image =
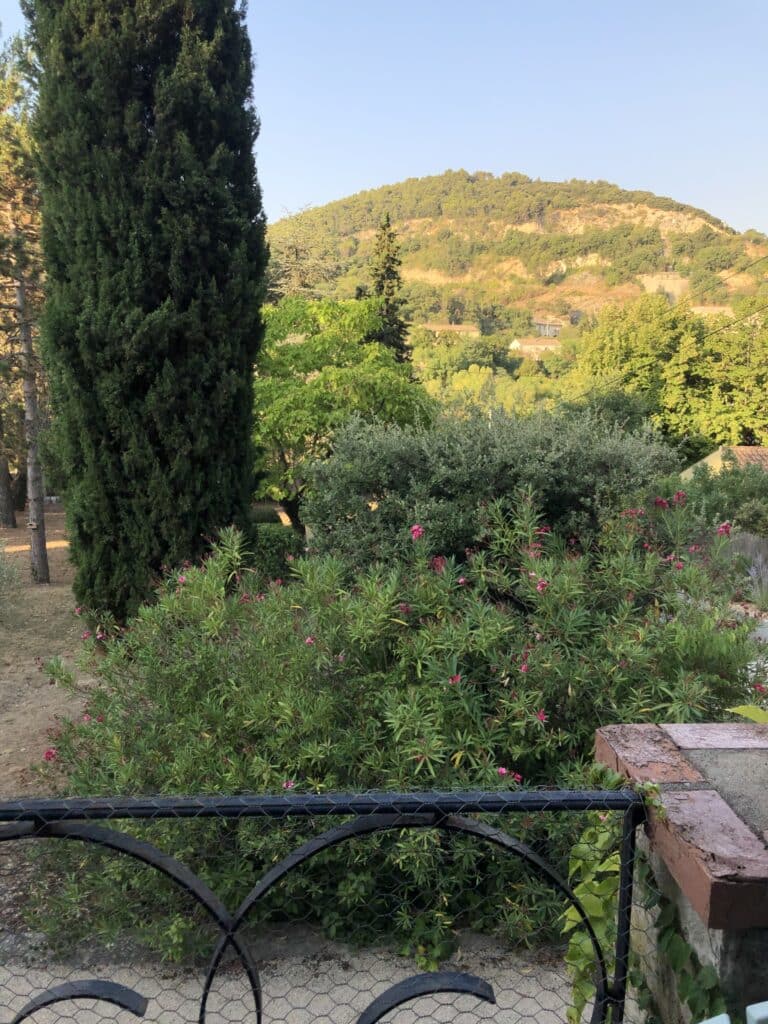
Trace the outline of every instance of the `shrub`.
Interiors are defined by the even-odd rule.
[[[320,552],[338,554],[355,567],[403,555],[407,544],[407,525],[417,521],[426,526],[430,550],[459,558],[477,542],[482,506],[489,500],[510,495],[521,486],[531,487],[548,522],[562,536],[593,534],[605,513],[620,506],[623,494],[675,468],[676,456],[647,430],[628,432],[586,411],[518,418],[502,414],[458,420],[441,419],[431,428],[403,428],[354,422],[337,435],[332,458],[315,466],[310,496],[302,513],[312,532],[312,547]]]
[[[731,459],[727,459],[719,472],[715,473],[706,465],[695,468],[691,477],[684,485],[691,506],[710,524],[729,520],[742,529],[768,538],[768,472],[756,465],[739,466]]]
[[[304,538],[296,531],[279,523],[263,523],[256,528],[255,536],[250,546],[253,553],[253,566],[267,582],[271,579],[286,577],[290,573],[292,561],[304,553]]]
[[[722,594],[707,575],[705,553],[678,567],[659,554],[645,550],[630,519],[607,523],[591,550],[568,544],[540,523],[529,498],[518,494],[513,517],[493,502],[479,528],[481,549],[461,568],[453,559],[432,555],[430,533],[406,529],[407,560],[363,569],[350,581],[345,563],[331,557],[298,559],[291,584],[265,587],[244,565],[241,538],[229,532],[206,563],[168,576],[154,605],[142,607],[122,640],[109,643],[96,665],[103,684],[94,693],[86,722],[64,722],[55,748],[71,794],[307,791],[487,787],[568,783],[589,758],[595,727],[614,721],[711,720],[746,694],[753,647],[748,626],[729,621]],[[324,858],[321,880],[290,879],[263,912],[316,921],[334,935],[351,916],[368,937],[383,928],[410,949],[417,935],[426,962],[438,961],[459,924],[525,938],[553,916],[550,902],[520,880],[520,866],[501,862],[492,873],[477,872],[479,855],[459,843],[447,857],[434,833],[375,842],[361,852],[342,846]],[[59,897],[48,886],[51,931],[74,936],[93,926],[134,928],[166,956],[179,956],[195,934],[196,920],[144,889],[140,912],[131,911],[131,881],[119,863],[92,881],[97,890],[85,899],[74,872]],[[308,824],[281,830],[244,820],[233,833],[224,825],[197,823],[180,838],[171,826],[146,826],[168,849],[185,855],[231,906],[264,870],[292,847]],[[570,823],[532,823],[527,836],[565,863],[570,842]],[[159,916],[145,913],[154,901]]]

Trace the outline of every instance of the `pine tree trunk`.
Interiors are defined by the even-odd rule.
[[[5,528],[16,528],[17,524],[16,521],[8,458],[0,454],[0,527]]]
[[[50,580],[46,543],[44,511],[44,488],[38,448],[38,417],[37,390],[32,337],[28,316],[25,281],[21,278],[16,285],[16,307],[20,328],[25,419],[24,423],[27,454],[28,522],[31,552],[30,564],[32,577],[36,583],[47,584]]]
[[[7,456],[0,454],[0,528],[17,528],[12,481],[10,473],[9,461]],[[1,413],[0,416],[0,442],[2,441],[4,425]]]

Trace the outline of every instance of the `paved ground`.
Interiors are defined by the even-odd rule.
[[[409,960],[382,949],[361,952],[294,930],[292,934],[274,934],[258,963],[263,987],[264,1021],[291,1024],[354,1024],[374,998],[396,983],[419,972]],[[472,973],[492,984],[497,1005],[489,1005],[471,996],[448,993],[417,998],[386,1016],[395,1024],[415,1024],[423,1019],[442,1023],[473,1024],[477,1021],[495,1021],[501,1024],[558,1024],[565,1021],[569,988],[562,963],[552,956],[509,954],[487,939],[466,935],[459,950],[443,969]],[[158,963],[144,962],[131,967],[106,962],[33,966],[40,956],[30,947],[3,955],[0,942],[0,1021],[5,1024],[37,993],[61,982],[97,977],[123,984],[142,994],[149,1001],[144,1019],[169,1024],[191,1024],[198,1019],[203,973],[169,968]],[[215,981],[209,1006],[208,1022],[237,1022],[254,1019],[252,998],[240,969],[229,967]],[[107,1004],[87,1000],[60,1004],[38,1011],[33,1019],[41,1024],[77,1019],[78,1024],[96,1024],[100,1020],[130,1021],[131,1014]]]

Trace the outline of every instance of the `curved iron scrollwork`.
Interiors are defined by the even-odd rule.
[[[202,907],[221,933],[208,965],[199,1007],[198,1024],[205,1024],[210,993],[225,954],[230,949],[240,962],[249,984],[257,1024],[262,1023],[263,999],[259,973],[249,948],[239,934],[253,909],[288,873],[334,846],[375,833],[429,828],[473,837],[525,862],[538,877],[558,891],[577,912],[592,946],[595,963],[595,997],[591,1024],[602,1024],[612,1007],[614,1024],[621,1024],[625,991],[631,897],[631,862],[634,856],[634,834],[643,812],[642,803],[631,793],[620,806],[615,792],[603,794],[607,808],[626,811],[622,851],[625,883],[620,910],[619,937],[615,953],[616,971],[613,984],[609,983],[606,957],[585,909],[566,881],[540,855],[516,838],[477,819],[453,813],[458,805],[466,812],[486,811],[484,799],[492,794],[449,794],[444,802],[439,794],[387,796],[390,809],[399,805],[425,808],[421,813],[372,813],[357,805],[364,797],[332,797],[324,814],[349,812],[357,816],[305,842],[265,874],[232,914],[202,880],[185,865],[148,842],[116,830],[87,823],[89,802],[77,801],[77,822],[68,801],[60,801],[61,817],[57,821],[50,802],[43,815],[30,807],[0,806],[0,819],[13,822],[0,827],[0,842],[17,839],[50,838],[94,844],[128,856],[163,874]],[[357,1024],[374,1024],[398,1006],[415,998],[445,992],[462,993],[495,1004],[495,992],[487,982],[467,973],[437,972],[417,975],[394,985],[374,999],[358,1018]],[[110,1002],[140,1017],[146,1013],[148,1000],[131,989],[110,981],[88,980],[59,984],[34,997],[17,1015],[12,1024],[19,1024],[41,1009],[55,1003],[86,998]],[[283,807],[274,803],[277,798],[241,797],[236,799],[244,817],[265,812],[267,817],[286,817]],[[119,801],[111,803],[113,817],[146,818],[145,813],[131,814],[128,800],[121,815]],[[203,803],[208,816],[214,816],[217,798],[195,798],[196,807]],[[305,814],[306,799],[297,796],[283,801],[295,802],[296,814]],[[162,809],[155,817],[176,817],[172,803],[166,800]],[[92,801],[93,817],[103,819],[104,801]],[[563,807],[564,794],[559,794],[559,809]]]
[[[86,980],[64,983],[49,989],[29,1001],[13,1020],[13,1024],[19,1024],[39,1010],[57,1003],[83,999],[91,999],[110,1003],[139,1017],[144,1016],[148,1003],[147,999],[128,987],[112,982],[100,980]]]

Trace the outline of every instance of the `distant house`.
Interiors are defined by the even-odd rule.
[[[534,318],[533,323],[536,330],[541,337],[554,338],[558,338],[565,324],[562,320],[556,318],[544,317],[539,318]]]
[[[540,360],[544,353],[551,351],[559,351],[561,344],[557,337],[543,337],[538,335],[534,335],[513,340],[509,345],[509,350],[524,357]]]
[[[768,447],[760,446],[722,446],[715,451],[687,469],[680,475],[684,478],[689,478],[698,466],[708,466],[712,472],[716,473],[720,471],[726,463],[732,459],[736,465],[742,468],[754,465],[759,467],[768,473]]]
[[[424,329],[436,334],[441,333],[451,333],[460,334],[469,337],[480,337],[480,331],[476,324],[455,324],[447,323],[427,322],[419,325]]]

